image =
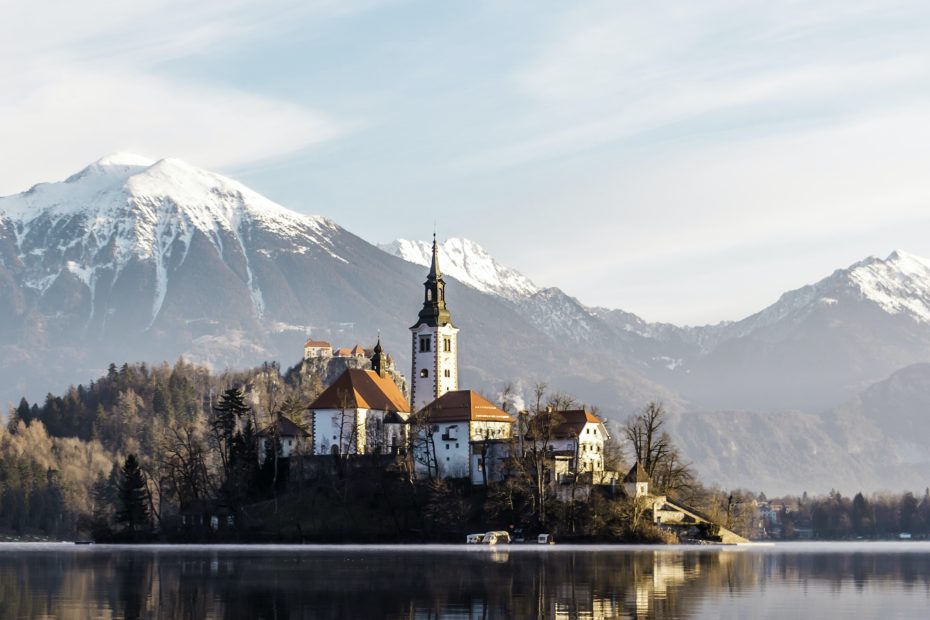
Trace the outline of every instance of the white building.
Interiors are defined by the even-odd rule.
[[[451,323],[451,315],[446,306],[445,295],[445,283],[440,270],[438,260],[438,246],[434,235],[432,264],[425,284],[424,301],[417,322],[410,328],[412,339],[411,402],[414,411],[418,411],[444,394],[458,390],[457,343],[458,328]]]
[[[602,472],[605,468],[604,450],[606,441],[610,436],[602,419],[585,410],[551,411],[557,424],[553,430],[550,443],[555,453],[569,456],[570,466],[574,473],[589,471]]]
[[[644,497],[648,497],[651,495],[650,490],[651,478],[641,463],[637,461],[624,478],[623,485],[625,492],[628,497],[636,499]]]
[[[309,405],[313,421],[313,453],[317,455],[332,454],[388,454],[398,451],[406,445],[410,407],[400,390],[386,372],[383,350],[379,341],[372,356],[372,370],[348,369]]]
[[[483,484],[485,480],[496,480],[501,478],[503,461],[509,454],[509,446],[515,419],[473,391],[462,390],[447,392],[418,412],[417,417],[422,421],[415,444],[415,458],[419,472],[432,473],[444,478],[469,477],[473,484]]]
[[[325,358],[332,357],[333,353],[332,346],[328,342],[309,339],[304,343],[304,359],[308,360],[310,359]]]
[[[286,417],[280,416],[277,421],[276,425],[270,425],[257,433],[259,452],[259,458],[263,463],[271,443],[276,437],[279,445],[279,457],[287,458],[294,454],[304,453],[308,447],[308,440],[310,434]]]

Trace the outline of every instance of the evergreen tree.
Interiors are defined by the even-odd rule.
[[[242,431],[236,433],[233,438],[230,461],[230,476],[226,489],[231,504],[237,509],[250,498],[258,495],[258,482],[259,470],[257,441],[251,419],[247,419]]]
[[[119,497],[122,509],[117,513],[117,521],[125,525],[130,532],[134,532],[147,528],[149,520],[148,507],[148,493],[144,475],[134,454],[129,454],[126,459],[122,468],[119,492]]]
[[[28,425],[32,418],[31,411],[28,401],[24,398],[22,398],[16,410],[17,417],[21,420]]]
[[[93,502],[92,515],[94,520],[102,524],[109,523],[113,510],[116,499],[114,492],[109,480],[100,472],[97,477],[94,484],[91,489],[91,495]]]
[[[217,405],[213,407],[213,414],[210,424],[219,448],[224,471],[224,482],[228,485],[232,471],[233,449],[234,439],[241,419],[252,410],[245,404],[243,392],[237,388],[230,388],[223,392]]]

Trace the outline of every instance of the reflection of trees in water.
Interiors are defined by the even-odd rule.
[[[154,618],[264,618],[278,620],[300,617],[477,618],[636,618],[689,617],[703,601],[750,594],[768,583],[816,583],[825,590],[862,589],[865,584],[930,587],[930,558],[923,554],[791,554],[718,550],[574,550],[480,549],[451,552],[329,551],[304,552],[255,550],[198,552],[189,550],[167,551],[0,553],[0,617],[21,616]]]

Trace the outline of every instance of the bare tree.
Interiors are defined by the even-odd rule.
[[[217,489],[208,462],[209,455],[205,440],[205,431],[192,421],[179,421],[164,427],[158,439],[157,456],[155,460],[156,470],[151,477],[155,482],[160,505],[161,495],[167,491],[176,494],[179,504],[183,506],[195,501],[211,497]]]
[[[438,475],[438,463],[433,426],[425,409],[411,415],[409,419],[410,432],[409,437],[410,446],[409,452],[414,462],[413,472],[415,476],[416,464],[424,466],[430,481]]]
[[[628,419],[624,428],[624,434],[629,442],[635,459],[640,462],[651,478],[655,487],[662,492],[683,492],[694,484],[694,475],[690,464],[683,461],[669,434],[663,430],[667,415],[662,403],[654,401],[647,404],[642,411]]]
[[[539,383],[534,386],[532,408],[519,416],[518,430],[524,449],[521,455],[525,472],[532,481],[532,493],[536,502],[538,519],[542,525],[547,521],[547,488],[552,473],[553,445],[557,428],[566,421],[560,412],[577,405],[573,397],[562,393],[546,394],[547,384]]]

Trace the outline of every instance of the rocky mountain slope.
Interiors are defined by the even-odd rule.
[[[618,422],[652,398],[661,398],[674,413],[673,430],[701,472],[710,480],[773,490],[826,490],[831,487],[897,488],[918,483],[926,458],[919,436],[930,426],[922,416],[930,399],[930,375],[920,363],[930,361],[930,262],[902,253],[857,263],[814,284],[785,294],[770,307],[739,322],[693,327],[651,323],[623,310],[589,307],[556,288],[544,288],[496,261],[474,242],[452,238],[443,244],[442,264],[449,275],[448,300],[461,334],[462,384],[493,394],[508,380],[527,393],[536,380],[577,395]],[[232,180],[174,160],[151,161],[128,154],[103,158],[63,182],[41,184],[24,193],[0,199],[0,400],[10,402],[25,394],[32,400],[99,375],[110,361],[169,361],[181,355],[217,368],[248,366],[275,359],[285,366],[298,362],[307,333],[340,346],[373,343],[378,330],[401,371],[409,365],[408,328],[420,306],[428,245],[404,240],[379,249],[326,219],[293,213]]]
[[[7,402],[25,394],[31,399],[97,375],[110,361],[175,359],[180,355],[221,368],[247,366],[274,359],[286,366],[299,360],[307,333],[345,346],[359,342],[371,346],[380,328],[386,348],[404,369],[409,363],[408,327],[418,313],[426,270],[382,251],[326,219],[296,214],[227,178],[170,159],[154,162],[128,154],[104,158],[62,182],[37,185],[25,193],[0,199],[0,398]],[[508,300],[450,280],[448,289],[449,303],[461,332],[463,384],[491,392],[507,380],[525,385],[546,380],[623,410],[656,395],[675,396],[613,360],[582,355],[557,343],[523,319]]]
[[[549,337],[589,351],[598,351],[618,358],[640,373],[679,392],[688,401],[701,408],[820,411],[831,407],[902,367],[930,359],[930,261],[897,250],[886,259],[870,258],[835,272],[817,283],[783,294],[776,303],[740,321],[693,327],[648,322],[623,310],[589,307],[557,288],[519,288],[507,285],[521,276],[494,263],[500,279],[485,277],[479,285],[483,291],[507,290],[500,296],[514,303],[520,314]],[[470,248],[486,262],[494,261],[475,243],[456,239],[456,246]],[[409,255],[393,246],[384,246],[403,257]],[[458,262],[469,264],[468,254]]]
[[[707,478],[775,492],[826,491],[832,488],[858,489],[921,488],[929,483],[923,472],[930,455],[920,438],[930,432],[930,365],[919,363],[930,361],[930,261],[898,251],[886,259],[870,258],[838,271],[816,283],[784,294],[775,304],[741,321],[708,326],[686,327],[649,322],[623,310],[588,307],[556,288],[509,292],[504,296],[527,321],[552,338],[580,350],[612,357],[680,394],[685,401],[670,424],[688,455]],[[481,286],[495,292],[503,283],[484,281]]]

